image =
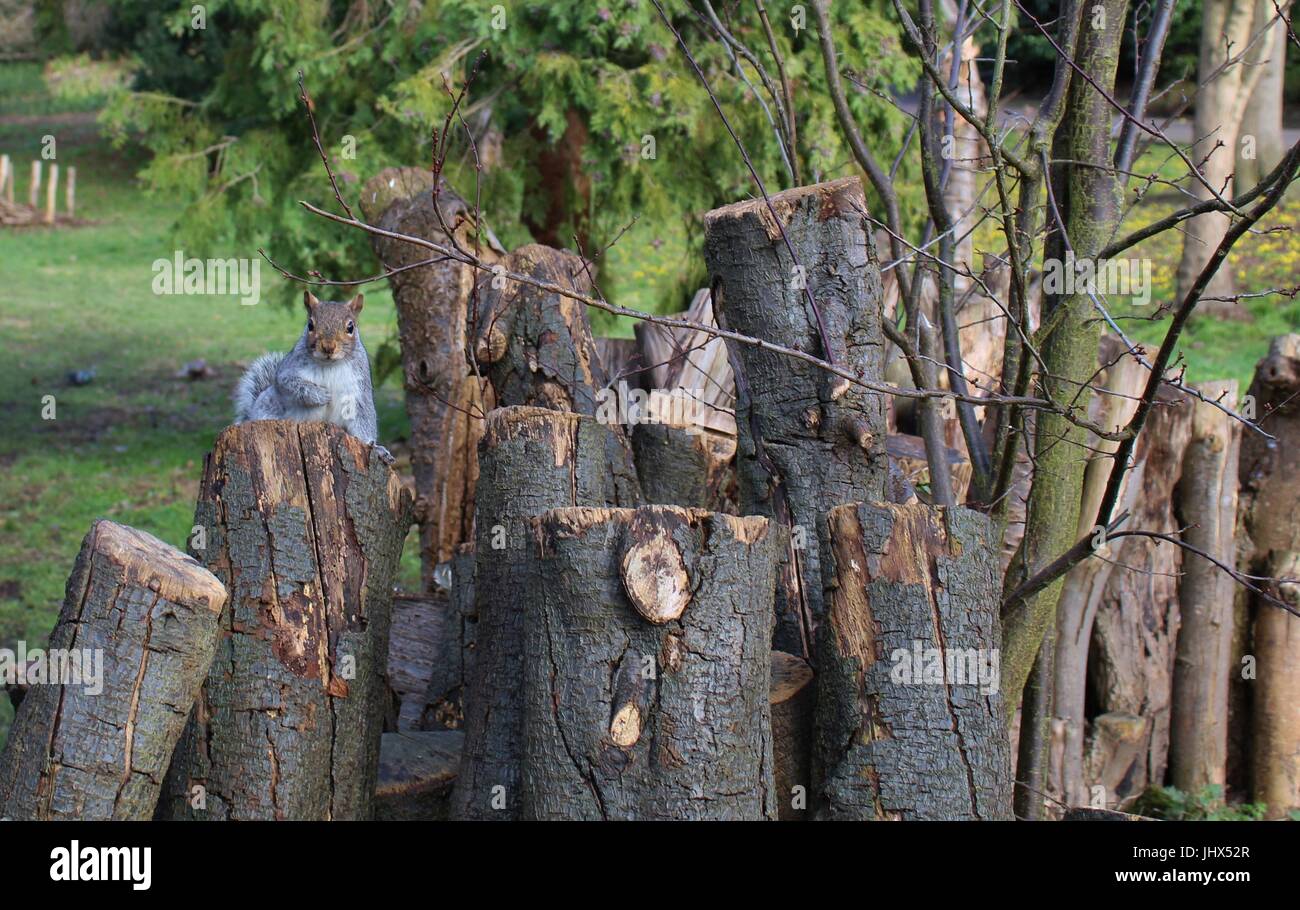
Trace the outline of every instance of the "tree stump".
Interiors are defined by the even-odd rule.
[[[886,473],[884,396],[875,395],[807,363],[747,345],[730,346],[737,387],[736,419],[739,433],[737,460],[740,513],[768,515],[792,529],[789,559],[778,589],[775,647],[801,657],[814,657],[814,631],[824,611],[822,553],[826,549],[825,512],[839,503],[883,499]],[[705,249],[719,322],[728,329],[819,356],[854,370],[866,380],[882,380],[884,363],[880,275],[860,181],[854,177],[787,191],[770,197],[779,225],[763,199],[740,202],[707,213],[705,220]],[[798,255],[798,264],[791,257],[785,237]],[[815,313],[808,304],[809,292],[818,305]]]
[[[648,503],[672,505],[716,511],[733,511],[735,476],[733,466],[736,449],[736,438],[695,425],[683,426],[664,423],[644,423],[634,427],[632,438],[636,467],[644,497]]]
[[[811,750],[815,709],[816,686],[813,673],[806,660],[775,650],[771,656],[771,674],[770,703],[773,747],[775,790],[779,821],[805,820],[811,791]]]
[[[411,463],[417,495],[416,518],[420,525],[422,580],[425,591],[434,590],[433,574],[438,565],[452,559],[457,545],[471,539],[477,441],[483,424],[475,417],[484,407],[477,378],[472,376],[468,363],[466,328],[476,275],[474,267],[449,259],[399,272],[390,277],[397,317],[407,411],[411,427]],[[444,183],[434,204],[433,177],[427,168],[387,168],[366,183],[361,195],[362,210],[369,222],[389,231],[402,233],[451,247],[453,239],[463,249],[475,251],[475,216],[469,205]],[[389,237],[370,235],[375,254],[387,268],[396,270],[437,256],[429,249]],[[494,236],[487,231],[476,251],[488,263],[499,258]]]
[[[1259,362],[1250,390],[1261,426],[1276,439],[1272,442],[1254,433],[1243,434],[1240,458],[1242,547],[1248,572],[1277,579],[1297,579],[1300,567],[1300,453],[1300,335],[1292,334],[1274,338],[1268,355]],[[1254,799],[1267,804],[1269,817],[1283,817],[1300,806],[1300,673],[1300,618],[1257,595],[1252,605],[1255,670],[1252,692],[1250,750]],[[1274,581],[1265,584],[1269,595],[1296,608],[1300,603],[1300,584]],[[1241,666],[1233,668],[1234,675],[1244,676]]]
[[[533,521],[540,547],[535,559],[537,588],[525,601],[524,743],[521,817],[528,819],[772,819],[776,813],[769,703],[772,608],[778,543],[766,518],[743,518],[665,506],[648,506],[637,509],[570,508],[548,512]]]
[[[363,443],[331,424],[260,421],[227,428],[206,460],[190,547],[231,591],[220,625],[226,631],[190,723],[174,757],[160,814],[170,818],[327,820],[370,818],[386,693],[385,681],[393,579],[409,520],[411,502],[394,472]]]
[[[457,731],[404,731],[384,733],[381,744],[378,779],[375,798],[375,821],[441,821],[449,819],[449,802],[463,746],[463,734]]]
[[[418,726],[422,731],[458,730],[464,721],[464,694],[472,674],[476,641],[477,616],[474,595],[475,549],[473,541],[461,546],[447,567],[448,589],[441,605],[445,611],[439,634],[430,652],[431,671],[423,698],[423,706]]]
[[[168,761],[217,647],[218,617],[228,595],[218,579],[194,560],[142,531],[99,519],[86,536],[67,584],[64,604],[42,664],[27,664],[25,671],[54,672],[56,660],[62,668],[43,680],[31,680],[0,759],[0,817],[18,820],[147,820],[153,813]]]
[[[552,508],[579,505],[635,505],[639,496],[634,470],[624,460],[622,441],[595,420],[575,413],[536,407],[506,407],[489,412],[479,454],[480,476],[476,506],[476,562],[474,585],[477,621],[474,666],[464,703],[465,751],[453,796],[453,813],[457,818],[509,820],[519,810],[519,762],[522,728],[520,692],[524,657],[523,631],[524,605],[540,583],[527,558],[531,540],[526,519]]]
[[[881,820],[1011,819],[1012,786],[1009,743],[999,691],[999,574],[992,524],[986,516],[966,509],[942,509],[921,505],[849,504],[833,509],[828,518],[836,584],[831,591],[818,671],[818,699],[814,752],[815,818]]]
[[[1223,787],[1226,781],[1229,687],[1232,657],[1234,579],[1204,558],[1188,554],[1185,559],[1179,590],[1181,622],[1177,640],[1172,697],[1169,762],[1172,785],[1191,794],[1213,785]],[[1231,567],[1235,561],[1235,533],[1241,425],[1230,416],[1206,402],[1196,402],[1193,410],[1191,439],[1184,454],[1182,478],[1179,485],[1178,506],[1184,541]],[[1237,382],[1205,383],[1198,387],[1207,398],[1234,410],[1237,405]]]

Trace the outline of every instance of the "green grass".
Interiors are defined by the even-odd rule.
[[[73,227],[0,228],[0,505],[0,648],[24,638],[32,648],[43,645],[60,609],[67,575],[90,523],[101,516],[136,527],[182,548],[190,528],[203,457],[230,418],[229,394],[243,363],[268,349],[287,349],[302,330],[301,313],[266,304],[243,306],[234,296],[158,296],[152,293],[153,260],[174,255],[169,201],[144,195],[132,177],[141,162],[128,154],[110,153],[91,120],[34,124],[14,120],[5,87],[16,84],[10,68],[0,65],[0,149],[19,161],[16,199],[26,198],[26,162],[38,155],[42,135],[52,131],[58,138],[58,164],[78,168],[78,215],[90,223]],[[395,312],[387,289],[370,290],[361,324],[371,351],[396,332]],[[383,440],[405,435],[405,416],[395,379],[377,392]],[[175,377],[183,363],[205,358],[217,376],[197,383]],[[418,583],[418,554],[409,545],[403,561],[402,584]],[[93,383],[75,387],[66,381],[70,371],[95,369]],[[8,725],[9,701],[0,697],[0,742]],[[45,396],[54,396],[55,420],[41,419]],[[219,256],[257,256],[256,251],[233,246]],[[281,279],[263,264],[262,289]],[[18,97],[23,107],[31,103],[29,92]]]

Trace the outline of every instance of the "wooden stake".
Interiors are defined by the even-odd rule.
[[[31,208],[36,209],[41,181],[41,163],[38,159],[31,162],[31,179],[29,189],[29,204]]]
[[[0,192],[5,194],[8,202],[12,203],[12,184],[13,180],[11,160],[7,154],[5,155],[0,155]]]
[[[71,219],[75,216],[75,198],[76,176],[77,171],[75,166],[70,166],[67,171],[66,179],[65,200],[65,205],[67,217]]]
[[[57,190],[59,171],[59,166],[53,163],[50,168],[50,174],[48,183],[46,189],[46,203],[44,217],[45,224],[53,224],[55,220]]]

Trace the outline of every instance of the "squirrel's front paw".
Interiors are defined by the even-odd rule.
[[[385,465],[391,465],[395,462],[395,458],[383,445],[374,444],[373,447],[374,451],[383,462]]]
[[[329,404],[331,399],[331,395],[329,390],[323,386],[313,383],[303,383],[301,390],[301,399],[305,405],[314,407],[323,406]]]

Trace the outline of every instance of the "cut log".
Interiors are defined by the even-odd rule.
[[[1253,432],[1243,435],[1240,460],[1241,519],[1244,559],[1252,573],[1276,579],[1264,585],[1268,595],[1295,608],[1300,601],[1300,540],[1300,417],[1300,335],[1292,334],[1274,338],[1268,355],[1258,363],[1250,391],[1259,421],[1274,440],[1263,439]],[[1257,595],[1252,605],[1255,672],[1251,718],[1253,800],[1267,804],[1269,817],[1284,817],[1300,806],[1300,639],[1300,618]]]
[[[395,730],[402,731],[417,729],[425,706],[425,699],[436,661],[441,661],[440,646],[451,633],[445,626],[453,621],[450,599],[444,591],[429,597],[394,596],[387,662],[389,687],[397,703]]]
[[[393,274],[390,278],[397,315],[406,403],[411,429],[411,461],[417,495],[416,518],[420,525],[422,584],[432,592],[435,567],[451,559],[457,546],[472,537],[474,483],[477,475],[475,455],[484,404],[477,379],[471,376],[467,354],[466,326],[475,276],[472,266],[448,259]],[[465,250],[476,248],[474,213],[467,203],[443,184],[434,203],[433,177],[426,168],[387,168],[367,183],[362,192],[362,210],[369,222],[389,231],[407,234],[450,247],[450,237]],[[385,267],[396,270],[436,256],[427,248],[379,235],[371,235],[374,251]],[[499,257],[494,238],[488,232],[478,245],[477,253],[489,264]]]
[[[1089,714],[1129,715],[1146,719],[1140,755],[1130,774],[1117,782],[1084,775],[1089,794],[1097,786],[1106,786],[1105,805],[1115,808],[1125,805],[1153,783],[1163,781],[1167,765],[1173,672],[1179,619],[1177,582],[1185,562],[1180,547],[1143,537],[1129,537],[1113,547],[1113,559],[1123,569],[1111,573],[1097,610],[1088,657]],[[1126,528],[1176,534],[1180,528],[1173,508],[1183,457],[1191,431],[1192,408],[1185,394],[1168,388],[1162,391],[1135,448],[1134,461],[1142,465],[1141,478],[1129,481],[1136,491]],[[1087,767],[1111,767],[1123,763],[1104,754],[1108,746],[1093,720],[1085,750]]]
[[[825,512],[839,503],[884,499],[886,473],[884,399],[808,363],[749,345],[735,345],[730,350],[737,386],[739,510],[743,514],[764,514],[792,529],[789,558],[778,587],[775,647],[808,658],[813,656],[816,627],[824,611],[822,553],[826,549]],[[770,203],[755,199],[714,210],[705,217],[705,249],[719,322],[731,330],[821,357],[851,368],[868,381],[882,381],[884,361],[880,274],[870,233],[861,182],[855,177],[774,194]]]
[[[1169,768],[1172,785],[1188,793],[1198,793],[1212,785],[1223,787],[1226,782],[1229,682],[1232,655],[1234,579],[1208,560],[1189,554],[1184,557],[1183,576],[1178,580],[1181,623],[1178,635],[1172,695]],[[1178,501],[1182,538],[1188,544],[1231,566],[1235,563],[1235,533],[1241,426],[1233,417],[1205,402],[1196,402],[1193,409],[1192,436],[1185,452]],[[1237,383],[1228,381],[1197,386],[1206,398],[1235,410],[1237,403]]]
[[[431,654],[431,671],[423,698],[419,729],[429,731],[460,729],[463,723],[464,713],[463,699],[473,669],[477,623],[477,617],[474,593],[475,545],[471,542],[461,546],[446,569],[449,576],[446,598],[441,604],[446,613]]]
[[[508,820],[519,811],[519,762],[522,728],[520,689],[524,661],[523,640],[524,603],[540,583],[529,564],[527,519],[551,508],[578,505],[632,505],[639,499],[635,474],[623,458],[622,440],[595,419],[569,412],[533,407],[506,407],[489,413],[479,456],[481,474],[476,505],[476,565],[474,583],[477,621],[474,666],[464,704],[465,753],[453,796],[453,814],[459,818]]]
[[[778,543],[766,518],[730,516],[665,506],[648,506],[637,509],[558,509],[533,520],[540,546],[534,562],[538,588],[526,601],[525,671],[522,689],[525,719],[521,817],[529,819],[759,820],[777,817],[769,705],[772,610]],[[650,610],[642,598],[647,590],[659,592]]]
[[[1012,811],[1010,744],[999,692],[999,644],[997,551],[991,520],[977,512],[920,505],[847,504],[832,510],[828,518],[835,583],[830,592],[825,633],[821,638],[814,751],[814,816],[821,819],[868,820],[1011,819]]]
[[[28,684],[0,759],[0,818],[19,820],[147,820],[154,812],[167,763],[207,672],[217,645],[219,615],[228,595],[218,579],[194,560],[142,531],[99,519],[86,536],[67,584],[65,601],[46,653],[22,667]]]
[[[463,745],[463,734],[455,731],[403,731],[383,734],[380,751],[378,780],[375,797],[375,821],[441,821],[450,819],[450,795],[455,779]]]
[[[806,660],[775,650],[771,656],[771,675],[770,702],[775,791],[778,819],[782,821],[804,820],[808,816],[807,808],[811,793],[811,750],[816,698],[816,687],[812,670]]]
[[[497,406],[527,405],[594,416],[597,407],[596,392],[608,383],[591,331],[585,305],[564,295],[509,278],[503,273],[485,276],[480,283],[478,304],[470,325],[476,361],[494,391]],[[592,283],[583,259],[572,253],[531,243],[509,254],[499,263],[505,272],[521,274],[580,293],[591,293]]]
[[[159,814],[169,818],[327,820],[368,819],[371,815],[386,692],[385,680],[393,580],[410,517],[410,498],[393,471],[366,445],[332,424],[260,421],[227,428],[204,463],[191,547],[232,593],[222,617],[223,639],[187,730],[174,756]]]
[[[664,423],[644,423],[635,426],[632,437],[636,467],[645,499],[648,503],[672,505],[728,512],[735,512],[735,482],[734,461],[737,438],[694,425],[676,426]]]

